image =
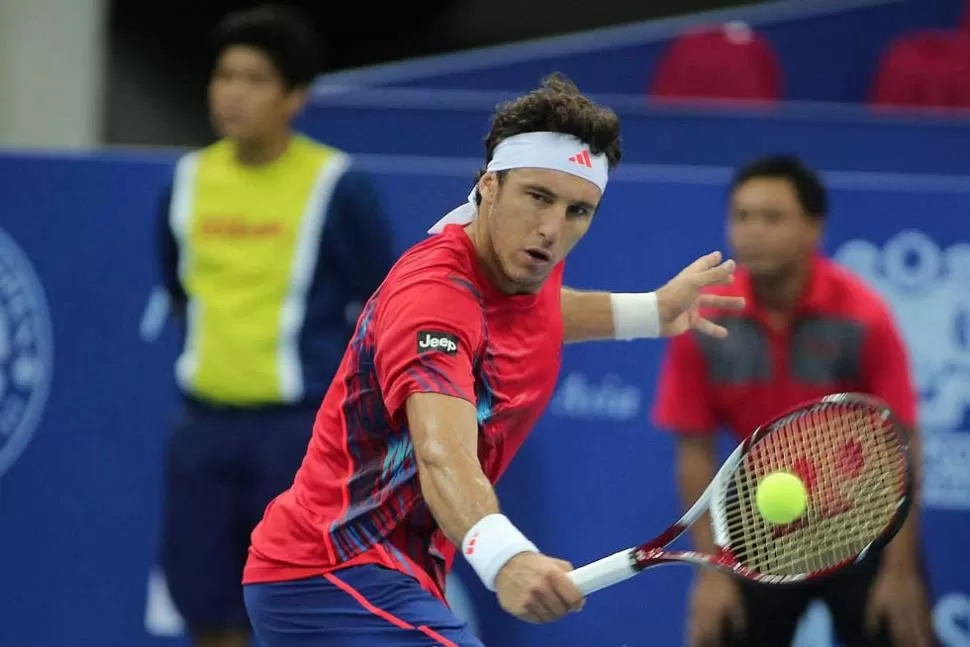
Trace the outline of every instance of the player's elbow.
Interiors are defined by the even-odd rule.
[[[456,458],[455,453],[451,447],[435,438],[428,438],[415,445],[415,456],[419,471],[438,470],[447,469]]]
[[[416,393],[407,398],[406,409],[412,442],[419,467],[434,468],[446,468],[459,461],[469,453],[477,458],[477,420],[474,406],[464,400],[436,393]]]

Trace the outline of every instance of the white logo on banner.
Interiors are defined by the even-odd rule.
[[[52,372],[53,346],[50,317],[43,288],[26,255],[4,231],[0,228],[0,476],[8,469],[26,447],[38,424],[47,400]]]
[[[564,417],[580,419],[601,419],[619,421],[626,421],[636,419],[640,413],[642,394],[640,389],[624,382],[620,377],[614,374],[607,375],[595,382],[581,372],[570,372],[562,381],[551,403],[551,413]]]
[[[957,593],[950,593],[940,597],[933,610],[933,625],[942,647],[970,647],[970,597]],[[830,612],[823,602],[815,601],[809,607],[801,619],[791,647],[836,647],[836,643],[832,617]]]
[[[831,614],[826,605],[820,601],[814,601],[803,614],[796,631],[791,647],[832,647],[834,642],[833,625]]]
[[[837,260],[864,278],[887,299],[908,345],[921,398],[920,425],[924,434],[925,476],[923,495],[927,506],[949,509],[970,509],[970,352],[970,244],[959,243],[942,250],[930,237],[919,231],[904,231],[896,235],[881,248],[867,241],[855,240],[844,244],[835,255]]]
[[[944,647],[970,647],[970,597],[955,592],[941,597],[937,603],[933,615],[934,629]]]
[[[184,631],[184,622],[171,599],[164,574],[157,568],[152,570],[148,578],[145,620],[145,629],[151,635],[159,637],[177,637],[182,635]]]

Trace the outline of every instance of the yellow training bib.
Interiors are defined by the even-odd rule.
[[[303,377],[298,346],[308,291],[316,265],[322,232],[332,192],[350,163],[345,154],[297,135],[279,159],[262,167],[246,167],[236,162],[230,142],[224,140],[179,160],[170,209],[170,224],[179,246],[179,276],[188,298],[186,345],[175,367],[179,383],[185,392],[216,403],[241,406],[296,402],[303,397]]]

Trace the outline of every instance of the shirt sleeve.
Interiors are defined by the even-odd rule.
[[[178,313],[183,312],[187,301],[187,297],[179,278],[178,270],[179,258],[179,249],[170,225],[170,209],[172,193],[172,186],[167,186],[163,192],[159,200],[156,218],[156,249],[160,280],[172,303],[173,310]]]
[[[362,303],[366,301],[382,282],[396,258],[391,229],[387,221],[378,193],[367,175],[351,167],[339,179],[328,207],[329,211],[322,240],[327,247],[324,254],[334,259],[345,288],[347,301]]]
[[[885,401],[904,425],[912,427],[917,423],[918,398],[914,385],[908,353],[896,325],[888,309],[883,307],[866,330],[862,351],[862,377],[865,391],[870,394]]]
[[[389,292],[382,295],[376,318],[375,367],[387,410],[391,417],[396,417],[409,396],[415,393],[437,393],[463,399],[475,404],[474,369],[482,340],[482,309],[477,298],[469,289],[448,279],[431,277],[415,281],[405,289],[390,288]]]
[[[670,341],[658,380],[658,384],[653,413],[653,421],[656,426],[680,434],[703,434],[716,432],[719,424],[710,396],[710,384],[706,363],[698,344],[690,333],[675,336]]]

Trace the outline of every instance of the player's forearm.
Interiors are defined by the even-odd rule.
[[[563,288],[561,292],[561,304],[564,326],[564,338],[566,343],[583,341],[612,339],[614,334],[614,325],[610,294],[606,292],[583,292],[567,288]]]
[[[564,327],[564,339],[566,343],[586,341],[656,337],[660,335],[660,328],[655,293],[633,294],[621,294],[599,291],[581,291],[563,287],[561,291],[561,305]]]
[[[918,542],[919,529],[917,506],[915,502],[905,523],[884,552],[884,567],[894,569],[909,569],[918,568],[919,562]]]
[[[713,436],[709,438],[684,438],[680,440],[677,453],[677,473],[680,496],[685,509],[697,501],[702,495],[716,473],[716,449]],[[695,550],[712,554],[716,551],[709,518],[705,513],[705,517],[691,526],[691,534]]]
[[[418,466],[422,494],[441,530],[455,544],[488,589],[496,591],[498,574],[509,560],[522,552],[538,552],[537,547],[522,534],[499,510],[497,498],[474,453],[452,455],[425,453]]]
[[[459,546],[475,524],[485,517],[499,512],[498,501],[492,486],[483,472],[476,456],[441,456],[426,456],[418,461],[419,480],[423,497],[439,526],[449,540]]]

